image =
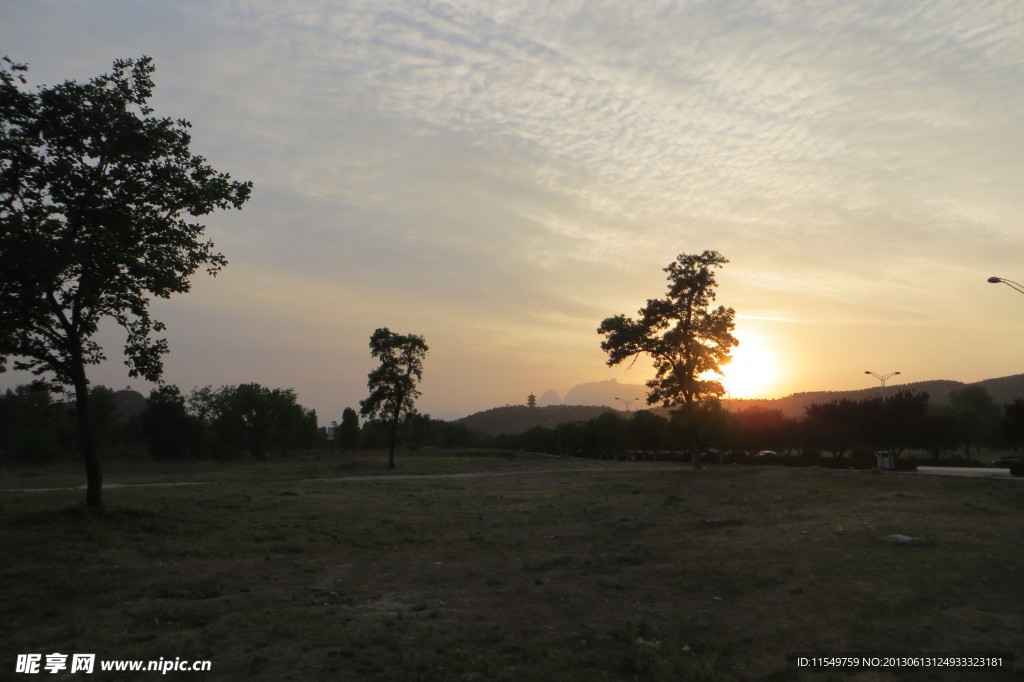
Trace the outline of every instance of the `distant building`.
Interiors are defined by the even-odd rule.
[[[537,399],[535,395],[531,393],[532,394],[528,395],[527,402],[528,407],[532,408],[536,407]]]

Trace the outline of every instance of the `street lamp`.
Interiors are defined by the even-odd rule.
[[[881,383],[881,387],[885,387],[887,380],[892,377],[902,373],[898,371],[888,373],[884,375],[880,375],[872,371],[865,371],[864,374],[871,375],[878,379]]]
[[[1011,280],[995,276],[987,278],[987,282],[995,284],[998,283],[1003,283],[1009,286],[1017,292],[1024,294],[1024,286]]]
[[[626,400],[616,397],[614,399],[624,404],[628,413],[630,410],[629,404],[638,399],[639,398],[634,398]]]

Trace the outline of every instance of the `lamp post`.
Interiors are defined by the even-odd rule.
[[[865,374],[874,376],[876,378],[881,381],[881,387],[884,388],[888,379],[894,376],[902,374],[898,371],[891,372],[885,375],[881,375],[869,370],[864,372]]]
[[[1007,279],[995,276],[987,278],[987,282],[995,284],[999,283],[1003,283],[1020,293],[1024,294],[1024,285]]]
[[[624,404],[628,413],[630,410],[629,404],[638,399],[639,398],[634,398],[626,400],[616,397],[614,399]]]

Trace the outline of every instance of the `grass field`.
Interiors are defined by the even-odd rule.
[[[82,508],[82,490],[0,494],[0,601],[5,607],[0,639],[0,678],[39,679],[13,673],[17,653],[96,653],[98,659],[209,659],[212,672],[41,675],[48,679],[311,680],[1024,680],[1024,597],[1020,586],[1024,551],[1024,484],[1018,480],[992,480],[765,467],[712,467],[701,472],[670,464],[579,461],[513,456],[399,456],[397,470],[385,476],[382,455],[308,458],[237,466],[108,466],[108,483],[206,481],[204,485],[109,488],[102,514]],[[786,655],[876,651],[902,654],[992,652],[1015,653],[1017,671],[798,672]],[[82,481],[76,468],[2,471],[0,489],[60,487]],[[922,540],[904,547],[878,538],[898,533]],[[489,471],[490,476],[405,478],[411,474],[456,474]],[[375,480],[310,480],[384,474]]]

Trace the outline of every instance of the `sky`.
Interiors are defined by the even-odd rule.
[[[28,65],[32,86],[106,74],[115,59],[151,55],[156,64],[155,114],[192,121],[192,151],[255,189],[245,208],[204,217],[207,233],[230,263],[216,279],[197,273],[191,293],[153,304],[154,317],[168,324],[164,379],[185,389],[252,382],[289,388],[326,423],[366,396],[370,335],[378,327],[425,336],[429,349],[418,408],[448,419],[594,380],[641,384],[650,377],[649,365],[608,368],[596,329],[603,318],[635,311],[667,290],[663,269],[680,254],[716,250],[731,261],[718,273],[718,303],[734,308],[739,346],[724,379],[733,397],[780,397],[798,391],[859,389],[878,384],[865,371],[902,373],[893,381],[978,380],[1024,372],[1024,296],[987,277],[1024,281],[1024,10],[1019,0],[650,0],[419,0],[0,0],[0,52]],[[110,361],[91,370],[92,383],[150,391],[120,363],[124,336],[111,326],[100,333]],[[31,380],[24,372],[0,375],[0,389]]]

